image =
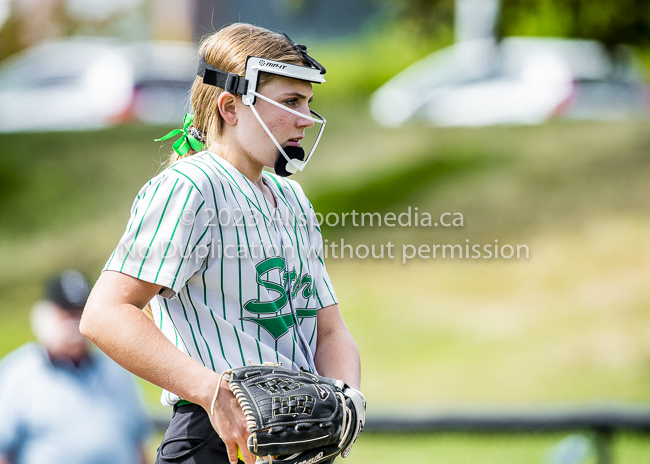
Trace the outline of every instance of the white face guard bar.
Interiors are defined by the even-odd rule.
[[[243,104],[250,107],[254,115],[281,154],[287,161],[287,171],[294,173],[304,169],[315,150],[321,138],[326,122],[322,116],[310,109],[310,113],[316,117],[310,116],[287,107],[257,92],[260,72],[264,72],[314,83],[325,83],[324,75],[325,69],[303,51],[310,63],[316,63],[319,68],[296,65],[288,63],[249,56],[246,65],[246,73],[244,78],[234,73],[227,73],[205,62],[205,56],[201,57],[197,74],[203,77],[203,83],[223,88],[230,93],[241,95]],[[263,121],[254,106],[257,97],[275,106],[303,118],[322,125],[313,146],[303,161],[289,157]]]
[[[314,143],[309,153],[306,157],[304,161],[290,158],[270,131],[259,115],[253,103],[248,105],[259,122],[265,131],[269,136],[282,155],[288,162],[286,169],[293,174],[298,171],[302,171],[308,163],[318,144],[322,135],[326,122],[325,118],[314,111],[310,109],[310,113],[317,117],[311,117],[280,104],[254,91],[249,90],[249,94],[262,99],[278,107],[303,118],[321,124],[321,127]]]

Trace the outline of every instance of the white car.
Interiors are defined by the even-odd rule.
[[[184,114],[190,111],[189,104],[189,95],[191,86],[197,76],[198,56],[197,44],[185,42],[146,42],[130,45],[129,54],[132,63],[134,76],[134,90],[132,104],[130,110],[130,119],[148,124],[164,124],[179,125],[183,120]]]
[[[133,74],[131,65],[116,41],[82,39],[47,43],[30,49],[6,61],[0,69],[0,131],[38,131],[94,128],[109,125],[121,117],[130,104],[133,86]]]
[[[9,59],[0,66],[0,132],[30,131],[73,130],[100,128],[124,122],[138,121],[150,124],[180,124],[187,107],[189,90],[195,77],[198,59],[196,45],[191,43],[155,42],[126,44],[118,40],[78,38],[50,42],[31,48]]]
[[[496,43],[489,39],[464,42],[436,52],[411,66],[378,89],[371,97],[371,112],[376,121],[385,126],[397,126],[411,120],[421,120],[437,126],[481,126],[497,124],[538,124],[552,117],[588,119],[614,119],[648,117],[648,92],[645,83],[645,68],[629,48],[620,47],[617,51],[621,59],[615,63],[601,44],[595,41],[546,38],[511,37]]]

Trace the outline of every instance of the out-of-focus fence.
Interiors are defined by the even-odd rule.
[[[594,405],[554,408],[521,408],[509,412],[497,411],[474,411],[470,410],[420,414],[387,412],[380,414],[369,414],[363,434],[398,434],[456,432],[463,433],[538,433],[582,431],[592,432],[597,460],[597,464],[613,464],[611,447],[613,436],[619,432],[630,432],[650,434],[650,405],[624,405]],[[164,430],[168,424],[168,419],[160,419],[156,421],[157,429]]]

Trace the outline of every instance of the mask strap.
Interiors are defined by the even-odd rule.
[[[285,37],[298,52],[306,59],[310,66],[319,70],[321,74],[326,74],[326,69],[322,65],[307,53],[307,49],[306,45],[300,44],[295,43],[286,33],[282,33]]]
[[[205,58],[206,52],[204,51],[200,58],[197,75],[204,78],[202,83],[219,87],[234,95],[245,95],[248,87],[248,81],[244,78],[234,73],[228,73],[207,63]]]

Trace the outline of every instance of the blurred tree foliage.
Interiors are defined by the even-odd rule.
[[[562,36],[574,38],[594,39],[600,41],[611,49],[617,44],[622,43],[644,47],[650,45],[650,0],[525,0],[502,0],[502,14],[500,31],[503,36],[514,35],[533,35]]]
[[[64,0],[54,0],[45,2],[36,9],[34,2],[20,2],[15,0],[10,3],[10,15],[0,29],[0,61],[30,46],[48,39],[62,35],[61,25],[66,23]]]
[[[51,39],[62,37],[77,36],[115,36],[134,39],[141,39],[150,35],[146,27],[146,20],[150,15],[150,9],[153,0],[142,0],[131,7],[119,8],[112,12],[101,17],[89,17],[76,15],[70,8],[67,0],[10,0],[10,14],[4,24],[0,25],[0,61],[22,50]]]
[[[501,21],[498,29],[501,36],[517,35],[556,36],[593,39],[601,41],[610,48],[619,43],[642,46],[650,45],[650,0],[501,0]],[[436,35],[440,27],[450,27],[453,23],[455,0],[393,0],[389,2],[384,0],[397,10],[398,19],[409,21],[423,33]]]
[[[455,0],[384,0],[388,7],[394,10],[399,19],[411,22],[419,31],[428,35],[433,35],[437,34],[439,30],[452,28],[454,15]]]
[[[19,32],[21,28],[21,21],[12,13],[0,29],[0,61],[13,54],[23,49],[24,47],[19,37]]]

